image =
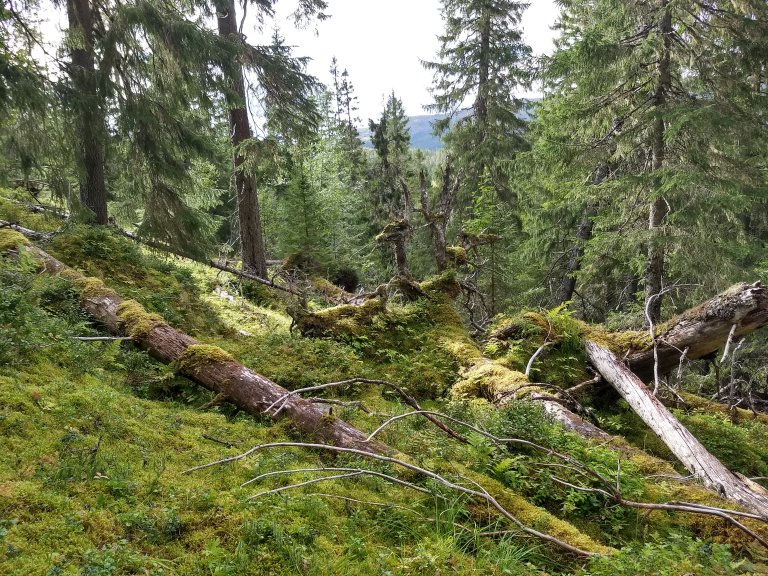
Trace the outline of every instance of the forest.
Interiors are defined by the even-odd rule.
[[[361,119],[352,74],[334,57],[326,85],[307,71],[308,59],[274,27],[277,7],[293,9],[290,25],[305,29],[334,16],[334,0],[1,0],[0,22],[0,574],[53,576],[331,574],[370,575],[667,576],[768,574],[768,103],[768,2],[758,0],[558,0],[555,50],[539,55],[524,41],[521,19],[529,5],[515,0],[440,0],[439,52],[421,63],[429,73],[437,151],[414,147],[402,99],[392,90],[376,118]],[[57,18],[66,30],[50,34]]]

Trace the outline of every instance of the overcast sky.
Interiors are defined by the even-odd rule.
[[[277,3],[278,10],[274,24],[267,23],[260,36],[246,23],[244,30],[250,41],[256,44],[270,43],[275,24],[288,43],[294,47],[294,55],[312,57],[308,71],[326,84],[330,84],[329,68],[334,55],[338,60],[340,70],[347,69],[359,100],[359,115],[364,126],[369,118],[378,118],[383,107],[384,98],[393,90],[403,102],[408,115],[424,114],[423,106],[432,102],[428,90],[433,76],[420,65],[420,60],[436,59],[438,47],[437,35],[444,31],[439,11],[440,0],[328,0],[330,19],[303,30],[295,30],[290,14],[296,7],[296,0],[283,0]],[[530,0],[531,5],[525,13],[522,22],[525,40],[532,46],[535,54],[551,52],[554,34],[551,29],[558,13],[554,0]],[[66,28],[66,12],[52,7],[45,2],[41,15],[44,20],[43,30],[48,41],[55,45],[60,39],[62,29]]]
[[[306,30],[295,30],[288,16],[295,2],[283,1],[276,20],[282,34],[294,48],[295,55],[312,57],[308,71],[326,83],[330,83],[329,69],[332,57],[337,56],[340,70],[347,69],[359,100],[359,115],[365,125],[368,118],[377,118],[383,106],[383,100],[393,89],[402,100],[409,115],[424,114],[423,106],[432,102],[428,90],[432,77],[421,65],[419,59],[430,60],[436,57],[438,46],[436,36],[442,32],[442,22],[439,12],[440,0],[328,0],[331,18]],[[553,0],[532,0],[523,20],[524,37],[536,54],[551,52],[553,35],[551,28],[557,16],[557,9]]]

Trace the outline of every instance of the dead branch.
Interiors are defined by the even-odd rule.
[[[418,402],[402,388],[390,382],[383,380],[360,378],[353,378],[351,379],[298,389],[288,392],[284,396],[279,398],[265,408],[264,413],[275,417],[280,413],[286,403],[291,397],[308,392],[312,392],[337,387],[346,386],[357,383],[379,385],[390,388],[396,392],[405,403],[415,409],[418,413],[422,414],[436,426],[455,439],[463,443],[468,443],[468,440],[442,422],[429,411],[423,410]]]
[[[206,468],[240,460],[260,450],[275,448],[299,448],[323,450],[339,453],[353,454],[366,458],[389,463],[417,473],[451,490],[483,500],[498,512],[503,517],[515,525],[523,532],[530,534],[577,555],[587,557],[595,556],[595,553],[586,551],[565,542],[553,536],[538,531],[524,524],[499,503],[493,496],[484,489],[476,490],[455,483],[432,471],[403,460],[363,450],[318,444],[295,442],[279,442],[257,445],[239,455],[195,467],[183,472],[189,473]]]

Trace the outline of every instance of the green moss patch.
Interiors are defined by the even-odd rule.
[[[226,363],[235,361],[234,357],[224,350],[217,346],[202,344],[197,344],[188,346],[176,363],[177,369],[193,373],[199,371],[202,367],[217,363]]]
[[[20,246],[30,244],[29,240],[22,234],[16,231],[8,229],[0,229],[0,253],[17,248]]]
[[[113,297],[117,295],[116,293],[105,285],[103,281],[98,278],[90,277],[79,277],[73,281],[76,288],[80,293],[82,297],[86,299],[90,298],[105,297]]]
[[[149,313],[145,310],[143,306],[134,300],[126,300],[117,307],[116,311],[121,323],[128,334],[132,337],[138,339],[146,337],[155,327],[165,324],[164,320],[160,315]]]

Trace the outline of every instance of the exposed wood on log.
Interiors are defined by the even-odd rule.
[[[179,373],[208,389],[224,395],[239,409],[255,415],[262,415],[267,407],[289,394],[287,390],[230,358],[222,350],[219,357],[193,357],[195,361],[183,361],[202,343],[158,320],[148,326],[146,330],[131,335],[136,344],[157,359],[167,364],[176,363]],[[288,396],[281,412],[291,420],[298,430],[320,442],[339,446],[383,453],[392,453],[385,445],[366,441],[367,435],[340,419],[328,416],[321,407],[296,396]],[[123,336],[125,326],[117,307],[125,302],[120,296],[108,290],[98,294],[83,294],[81,304],[90,315],[102,324],[113,334]],[[27,245],[18,248],[39,260],[46,272],[60,275],[73,281],[86,278],[35,246]]]
[[[33,230],[25,228],[14,222],[0,220],[0,228],[7,228],[18,232],[24,235],[31,240],[40,241],[49,240],[52,234]]]
[[[682,354],[687,348],[687,358],[691,360],[701,358],[718,350],[726,343],[734,325],[733,339],[742,337],[768,324],[768,292],[760,282],[752,284],[741,283],[735,285],[701,305],[687,311],[664,325],[662,332],[656,336],[659,373],[663,374],[677,368]],[[639,352],[630,353],[626,359],[628,365],[642,380],[647,381],[653,377],[654,363],[653,348]]]
[[[653,396],[636,375],[625,366],[619,357],[607,349],[589,340],[586,344],[587,354],[590,360],[603,376],[619,393],[646,424],[660,438],[687,469],[708,487],[716,491],[722,496],[736,502],[748,510],[768,520],[768,496],[762,488],[732,473],[699,442],[674,416],[658,399]]]

